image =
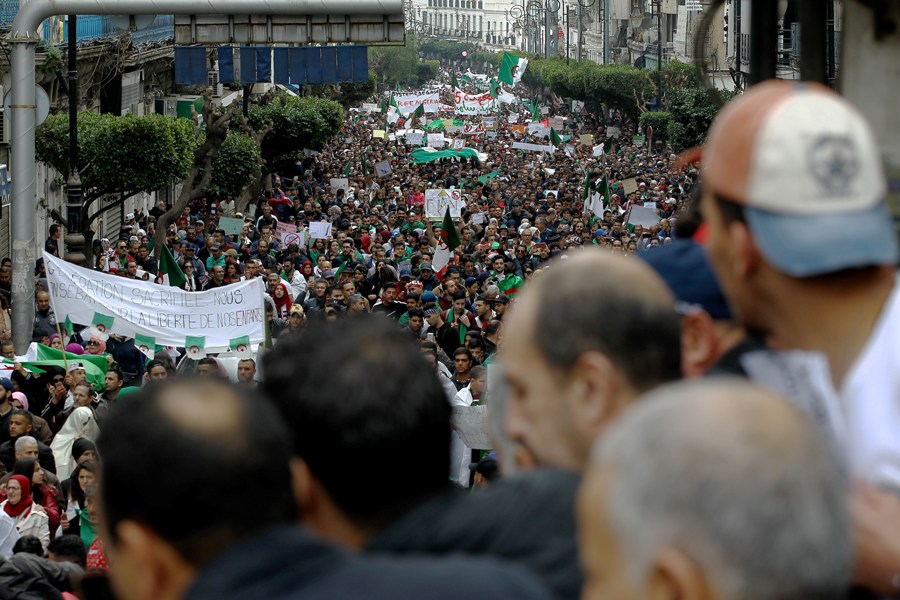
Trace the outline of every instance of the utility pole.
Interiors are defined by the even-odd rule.
[[[661,26],[662,4],[661,5],[662,0],[656,0],[658,37],[657,42],[658,49],[657,56],[658,61],[657,64],[657,110],[662,111],[663,84],[662,69],[662,30]]]
[[[78,105],[79,95],[77,65],[77,18],[76,14],[69,14],[67,25],[68,44],[67,46],[68,58],[69,160],[69,171],[67,181],[67,195],[66,216],[68,221],[64,238],[66,247],[65,260],[81,266],[85,262],[84,245],[85,239],[82,230],[82,192],[81,183],[78,171]]]
[[[583,46],[584,24],[583,18],[584,12],[582,0],[578,0],[578,7],[577,30],[578,31],[577,48],[577,62],[582,63]]]
[[[604,0],[603,11],[603,64],[609,64],[610,33],[610,21],[609,16],[610,0]]]

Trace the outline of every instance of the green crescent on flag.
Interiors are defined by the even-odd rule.
[[[187,356],[188,356],[196,360],[206,356],[205,345],[205,336],[185,336],[185,349]]]
[[[155,337],[147,336],[140,334],[135,334],[134,341],[135,347],[148,358],[152,360],[155,356],[155,350],[156,346]]]
[[[249,355],[251,351],[250,341],[249,336],[242,336],[235,338],[229,340],[229,348],[233,353],[245,356]]]

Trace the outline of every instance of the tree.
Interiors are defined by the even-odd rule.
[[[78,116],[78,150],[83,199],[82,210],[82,228],[88,256],[93,234],[90,226],[104,212],[117,208],[136,193],[157,191],[186,176],[191,165],[192,152],[196,144],[191,122],[185,119],[174,119],[160,115],[124,116],[83,112]],[[68,114],[60,113],[49,117],[36,131],[36,158],[64,174],[68,172],[69,156]],[[93,207],[100,198],[115,196],[115,201],[101,208]],[[56,213],[55,218],[68,228],[68,220]]]
[[[672,89],[668,96],[668,106],[671,117],[668,127],[667,135],[669,144],[675,152],[679,152],[687,148],[702,144],[705,140],[707,131],[722,104],[734,96],[734,92],[710,90],[692,86]]]
[[[260,139],[262,159],[270,172],[286,171],[291,169],[296,161],[302,159],[303,149],[320,150],[339,132],[344,120],[344,109],[336,102],[320,98],[291,96],[284,94],[276,97],[269,103],[252,107],[249,112],[248,127],[254,131],[260,131],[267,123],[271,123],[273,127]]]
[[[208,87],[203,96],[202,118],[203,128],[202,133],[199,127],[194,126],[191,134],[201,141],[195,145],[191,164],[178,197],[169,210],[159,217],[153,240],[156,255],[160,256],[168,227],[174,220],[191,202],[205,195],[213,176],[215,160],[228,135],[231,120],[239,104],[233,101],[224,111],[212,104],[212,90]],[[191,119],[190,124],[194,124],[195,120]],[[191,115],[195,114],[193,106]]]
[[[245,133],[230,132],[226,137],[213,163],[213,175],[210,181],[209,193],[216,195],[227,195],[238,196],[244,188],[250,182],[257,170],[257,164],[261,157],[259,146],[257,142]]]

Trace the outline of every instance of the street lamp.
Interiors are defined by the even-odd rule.
[[[663,85],[662,68],[662,33],[661,22],[662,8],[661,4],[662,0],[654,0],[652,4],[656,9],[657,29],[657,97],[656,104],[658,112],[662,110]]]

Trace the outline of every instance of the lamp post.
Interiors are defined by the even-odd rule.
[[[662,110],[663,83],[662,70],[662,38],[661,19],[662,11],[661,0],[655,0],[654,3],[656,10],[657,28],[658,32],[657,41],[657,97],[656,104],[658,112]]]
[[[67,28],[68,42],[67,50],[68,54],[69,138],[69,170],[67,180],[67,195],[66,216],[68,222],[64,239],[66,246],[65,260],[82,266],[85,260],[84,247],[85,238],[82,232],[82,192],[81,183],[78,171],[78,92],[77,57],[77,16],[73,14],[68,16]]]

